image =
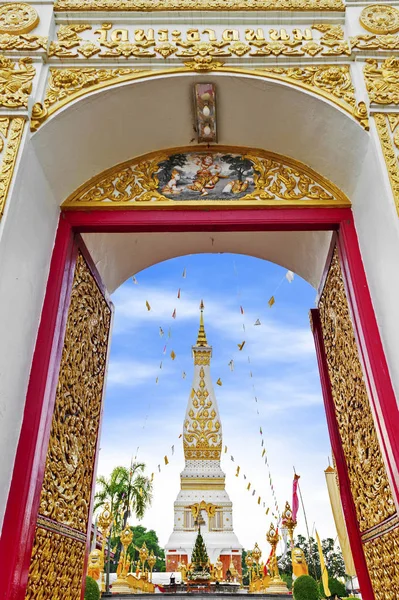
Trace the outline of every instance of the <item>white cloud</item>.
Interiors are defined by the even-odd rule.
[[[154,365],[153,362],[147,363],[129,359],[117,360],[119,359],[112,359],[109,364],[107,384],[132,387],[138,386],[151,380],[154,381],[159,374],[159,365]]]

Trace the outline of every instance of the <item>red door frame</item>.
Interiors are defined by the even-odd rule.
[[[365,368],[367,386],[380,440],[382,440],[388,470],[395,498],[399,499],[398,482],[395,477],[399,463],[399,412],[391,382],[364,270],[351,208],[304,208],[266,209],[159,210],[154,209],[82,212],[78,211],[65,212],[61,214],[51,261],[46,293],[33,359],[22,425],[0,543],[0,558],[2,566],[1,600],[24,600],[43,475],[54,398],[53,387],[57,376],[73,268],[72,248],[74,235],[89,232],[144,232],[233,231],[295,231],[328,230],[336,231],[344,280],[362,362]],[[365,600],[374,600],[372,589],[363,553],[354,552],[355,564]],[[352,509],[343,507],[352,544],[361,537]],[[347,476],[337,464],[340,481],[345,481]]]

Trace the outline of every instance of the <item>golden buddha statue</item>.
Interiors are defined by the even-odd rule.
[[[293,575],[295,579],[303,575],[309,575],[308,567],[304,553],[302,549],[298,547],[294,547],[292,551],[292,561]]]
[[[104,556],[102,550],[95,549],[90,552],[88,562],[88,568],[87,575],[92,578],[96,581],[98,581],[104,568]]]
[[[182,561],[183,562],[179,562],[177,570],[181,573],[181,578],[182,582],[185,582],[187,579],[187,564]]]
[[[215,579],[220,582],[223,581],[223,564],[219,556],[216,562],[215,563]]]

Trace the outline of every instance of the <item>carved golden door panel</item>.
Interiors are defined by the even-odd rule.
[[[89,515],[106,369],[108,341],[110,332],[112,308],[101,291],[83,255],[79,252],[76,260],[59,373],[49,442],[30,566],[26,598],[30,600],[80,600],[83,580],[87,537],[89,529]]]
[[[348,473],[351,491],[367,565],[376,600],[397,600],[399,591],[399,521],[378,440],[360,361],[350,314],[338,254],[335,250],[319,305],[319,310],[329,377],[337,422]]]

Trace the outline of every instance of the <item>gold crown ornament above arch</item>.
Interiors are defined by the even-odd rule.
[[[83,185],[62,204],[63,210],[166,208],[172,208],[235,207],[276,207],[303,206],[346,207],[352,204],[339,188],[304,164],[290,158],[264,150],[216,145],[211,147],[198,145],[160,151],[137,157],[108,169]]]

